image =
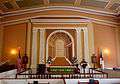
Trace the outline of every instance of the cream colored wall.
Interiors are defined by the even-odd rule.
[[[16,58],[18,55],[19,54],[13,55],[12,56],[10,52],[12,49],[16,49],[17,50],[20,45],[21,49],[21,55],[23,56],[24,55],[25,43],[25,36],[26,24],[24,23],[25,24],[20,24],[5,26],[4,29],[4,38],[3,42],[4,40],[3,50],[3,54],[4,56],[8,56],[8,57],[11,62],[9,63],[14,63],[12,64],[16,63]]]
[[[98,48],[105,49],[106,48],[111,52],[109,53],[111,54],[107,55],[104,53],[103,52],[103,56],[105,63],[105,67],[112,67],[117,65],[117,53],[116,38],[116,32],[115,28],[108,26],[94,23],[93,25],[94,29],[94,33],[95,47],[95,51],[98,55]]]

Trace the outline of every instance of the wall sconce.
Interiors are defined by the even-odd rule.
[[[17,50],[15,49],[11,49],[10,54],[12,55],[16,55],[17,54]]]
[[[110,53],[111,53],[109,49],[108,48],[104,48],[103,50],[103,54],[106,64],[109,64],[111,60]]]
[[[111,54],[110,53],[110,50],[106,48],[104,50],[103,48],[103,53],[107,55]]]

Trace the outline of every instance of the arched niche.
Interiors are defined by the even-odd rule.
[[[52,57],[54,61],[56,57],[65,57],[66,60],[70,59],[69,60],[69,62],[71,58],[74,57],[74,40],[71,34],[68,32],[64,30],[56,30],[54,31],[48,36],[46,44],[46,61],[48,58],[48,56],[53,55]],[[69,57],[67,52],[71,53],[71,57],[70,55]],[[53,52],[55,53],[52,53]]]

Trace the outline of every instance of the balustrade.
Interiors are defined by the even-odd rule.
[[[59,71],[56,73],[48,72],[44,74],[40,74],[36,73],[36,70],[38,69],[30,69],[27,71],[23,73],[24,72],[17,74],[16,73],[16,78],[25,79],[73,79],[88,78],[108,78],[108,74],[102,71],[101,71],[94,69],[90,68],[89,71],[90,72],[84,73],[80,73],[82,72],[75,74],[77,73],[72,72],[66,73],[64,71],[64,73],[60,71],[59,73]],[[61,68],[60,70],[62,70]]]

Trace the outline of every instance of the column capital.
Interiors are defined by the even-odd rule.
[[[74,29],[78,32],[76,33],[78,33],[82,31],[83,30],[84,31],[88,28],[86,27],[79,27]]]
[[[47,30],[45,28],[41,28],[40,30]]]
[[[39,31],[37,30],[39,29],[34,29],[33,27],[32,31],[35,32]]]
[[[40,31],[40,33],[45,32],[46,29],[39,29]]]
[[[75,28],[77,32],[78,31],[82,29],[81,28]]]

